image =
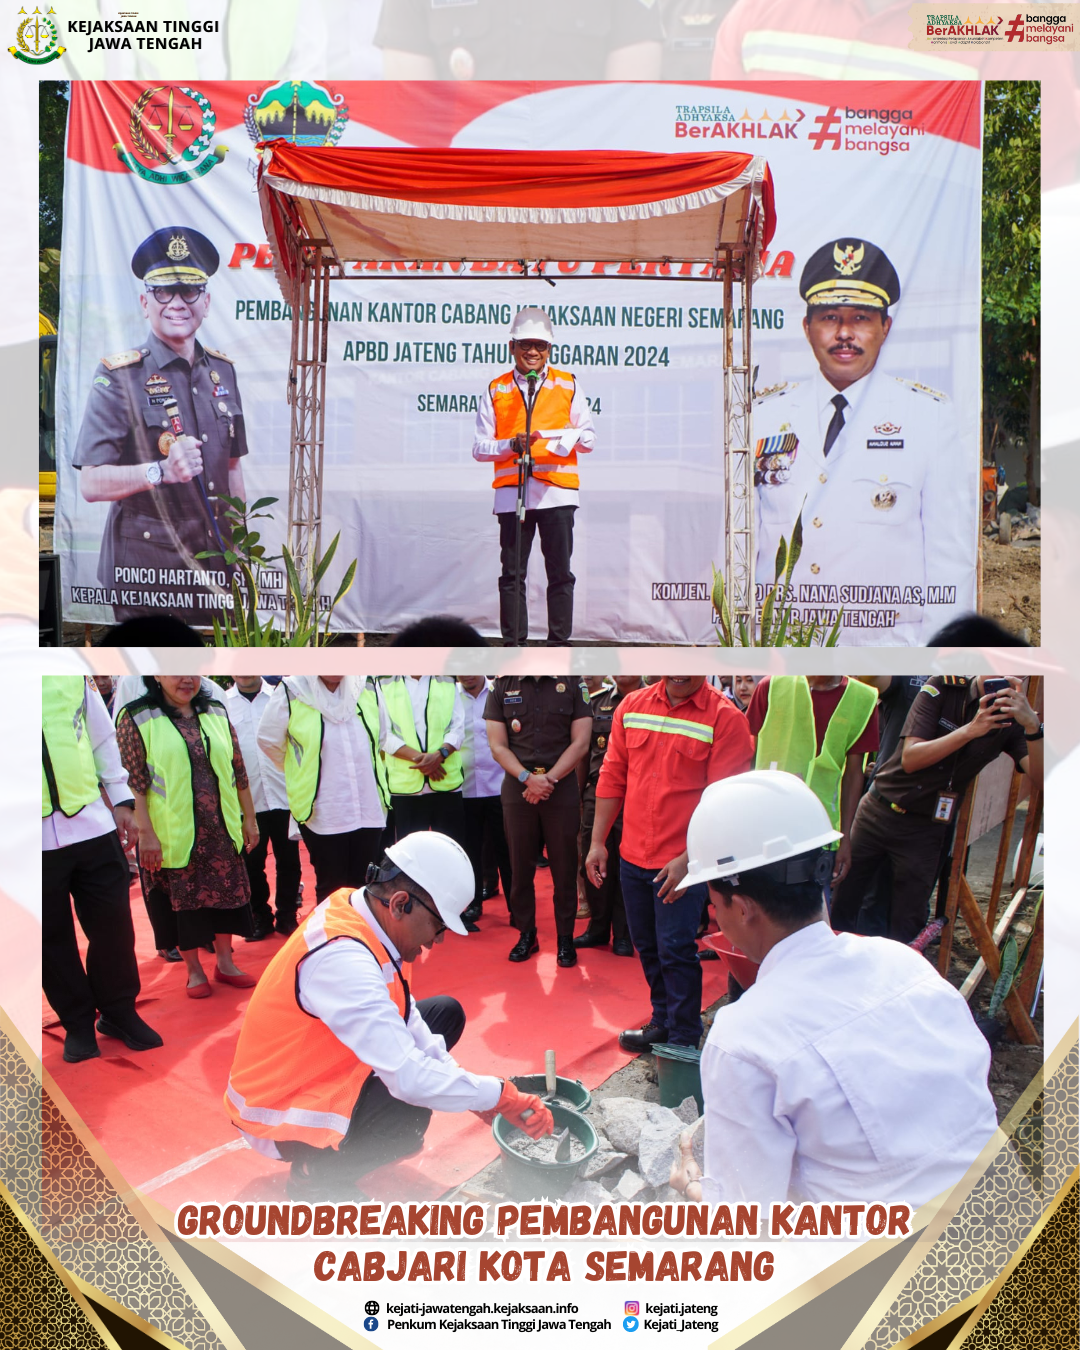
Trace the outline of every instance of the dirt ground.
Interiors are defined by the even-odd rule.
[[[1044,1059],[1043,1046],[1025,1046],[1009,1039],[1007,1030],[992,1046],[989,1085],[1000,1121],[1005,1118],[1039,1069]],[[660,1099],[654,1056],[646,1054],[630,1058],[627,1063],[592,1091],[592,1103],[585,1113],[598,1127],[602,1121],[597,1105],[607,1097],[627,1096],[658,1103]],[[966,875],[977,901],[985,914],[994,872],[1001,831],[999,827],[971,844]],[[963,920],[958,919],[951,955],[949,981],[958,989],[979,957]],[[502,1189],[501,1160],[496,1160],[477,1173],[463,1188],[474,1196],[499,1195]],[[994,984],[986,975],[970,1000],[973,1016],[985,1016]],[[1029,933],[1034,900],[1023,903],[1011,929],[1022,949],[1024,937]],[[1027,814],[1023,805],[1017,811],[1009,849],[1010,860],[1020,840]],[[724,995],[702,1015],[707,1037],[716,1013],[729,1001]],[[1008,868],[997,912],[1002,913],[1012,896]],[[1043,1030],[1042,999],[1032,1021],[1041,1037]],[[936,965],[939,948],[937,942],[928,949],[928,958]],[[932,1056],[935,1047],[928,1045],[925,1052]]]
[[[1041,548],[1039,539],[1019,541],[1010,545],[1000,545],[993,536],[984,536],[982,552],[982,615],[993,619],[1010,631],[1023,635],[1032,646],[1041,645]]]

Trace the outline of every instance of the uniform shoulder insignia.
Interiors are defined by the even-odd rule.
[[[234,359],[220,351],[204,345],[203,350],[206,355],[222,360],[231,364],[235,364]]]
[[[899,377],[894,377],[897,383],[915,392],[931,398],[938,402],[945,403],[950,402],[949,397],[946,393],[939,391],[920,383]]]
[[[929,682],[921,686],[920,692],[936,698],[940,693],[939,689]]]
[[[114,370],[141,363],[143,358],[143,353],[138,349],[130,349],[119,353],[101,358],[101,363],[107,370]]]
[[[966,687],[969,682],[969,678],[962,676],[946,675],[941,677],[944,685],[956,686],[961,688]]]
[[[792,391],[798,387],[798,382],[792,383],[784,381],[771,386],[758,390],[754,391],[754,401],[759,402],[771,397],[782,394],[789,390]]]

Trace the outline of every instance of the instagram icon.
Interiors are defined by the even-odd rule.
[[[639,1316],[640,1306],[638,1301],[626,1301],[624,1304],[624,1316]]]

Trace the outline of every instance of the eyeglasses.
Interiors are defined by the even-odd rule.
[[[410,898],[418,904],[436,920],[437,926],[434,938],[437,938],[447,931],[447,926],[442,920],[440,915],[416,895],[409,891]]]
[[[551,344],[546,341],[530,339],[516,339],[516,347],[523,351],[534,350],[545,354],[549,349]]]
[[[157,303],[163,306],[168,304],[178,297],[186,304],[191,305],[206,293],[206,288],[203,284],[195,286],[146,286],[147,293],[153,297]]]

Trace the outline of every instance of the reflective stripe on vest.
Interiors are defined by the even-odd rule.
[[[57,809],[67,818],[76,815],[87,805],[99,799],[98,777],[87,722],[87,686],[85,676],[44,676],[42,682],[42,818],[48,817]]]
[[[320,782],[323,721],[321,714],[310,705],[292,697],[291,691],[285,681],[286,696],[289,703],[289,714],[287,726],[284,769],[287,797],[291,814],[298,823],[304,823],[310,818]]]
[[[257,1138],[300,1141],[322,1148],[335,1146],[347,1132],[353,1107],[371,1070],[319,1020],[299,1005],[299,966],[307,956],[336,940],[352,940],[367,948],[382,970],[387,992],[401,1018],[407,1021],[410,1001],[400,974],[369,924],[350,902],[351,890],[341,888],[316,907],[270,962],[252,993],[237,1045],[225,1099],[225,1110],[236,1127]]]
[[[623,722],[624,729],[636,729],[674,735],[684,735],[694,740],[712,745],[714,738],[713,726],[683,719],[663,715],[638,712],[625,712]]]
[[[380,719],[377,695],[372,677],[367,677],[358,702],[359,713],[368,735],[378,791],[384,811],[388,811],[390,806],[390,789],[385,758],[380,748]]]
[[[769,680],[767,713],[757,740],[755,763],[757,769],[775,768],[796,774],[810,786],[828,811],[834,829],[840,829],[840,791],[847,754],[863,733],[877,705],[877,692],[872,687],[850,678],[827,726],[820,754],[818,750],[811,693],[806,677],[778,676]]]
[[[549,367],[544,381],[533,403],[532,426],[535,430],[553,430],[570,426],[570,412],[576,384],[574,375]],[[492,381],[489,386],[495,418],[495,439],[508,440],[526,431],[526,397],[510,371]],[[546,441],[537,441],[533,448],[533,477],[550,485],[576,489],[579,485],[576,449],[565,457],[548,452]],[[494,464],[494,487],[517,486],[517,459]]]
[[[792,30],[751,29],[743,36],[741,52],[744,73],[751,78],[762,78],[760,72],[768,72],[767,78],[775,78],[779,71],[792,78],[803,77],[839,80],[926,80],[973,80],[979,78],[979,71],[967,64],[925,52],[915,52],[881,44]]]
[[[163,869],[184,868],[189,862],[195,838],[195,813],[190,751],[187,743],[170,717],[160,708],[136,702],[125,707],[122,714],[132,718],[143,740],[151,783],[146,799],[152,825],[161,844]],[[211,702],[207,712],[198,715],[198,722],[209,761],[217,782],[219,802],[224,823],[238,853],[243,851],[242,812],[235,783],[231,726],[225,708],[219,703]]]
[[[460,752],[455,750],[444,762],[445,777],[437,781],[428,778],[409,762],[390,754],[384,757],[390,792],[395,795],[415,795],[421,793],[427,782],[434,791],[452,791],[461,787],[464,775]],[[456,681],[450,676],[434,676],[430,678],[426,706],[426,746],[430,751],[443,745],[453,714],[456,696]],[[422,750],[416,729],[410,696],[402,677],[384,677],[378,681],[391,731],[413,750]]]

